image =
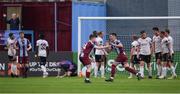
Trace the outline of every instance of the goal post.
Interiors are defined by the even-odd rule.
[[[82,30],[82,25],[83,25],[82,21],[87,20],[97,20],[112,21],[110,20],[114,21],[116,20],[121,21],[134,20],[136,21],[141,20],[145,21],[143,20],[179,20],[180,23],[180,16],[144,16],[140,17],[142,16],[138,17],[137,16],[135,17],[78,17],[78,59],[77,57],[78,61],[78,76],[81,70],[81,63],[79,59],[80,51],[81,51],[82,41],[82,32],[85,32],[83,31]]]

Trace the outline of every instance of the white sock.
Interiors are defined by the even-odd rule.
[[[98,69],[97,65],[96,67],[95,65],[94,72],[94,76],[97,77]]]
[[[173,75],[175,76],[176,75],[174,66],[171,66],[171,70]]]
[[[105,70],[104,66],[101,66],[100,71],[101,69],[101,77],[104,77]]]
[[[133,76],[131,72],[130,75],[131,78]]]
[[[149,76],[152,76],[152,68],[150,66],[150,69],[148,69]]]
[[[41,68],[43,72],[43,74],[47,74],[46,67],[43,65],[41,65]]]
[[[60,67],[59,69],[58,67],[58,72],[57,76],[59,76],[61,71]]]
[[[161,74],[162,69],[161,65],[157,65],[158,69],[157,67],[157,75],[160,76]]]
[[[144,66],[140,66],[140,72],[142,77],[144,77]]]
[[[164,67],[162,69],[162,74],[165,78],[167,74],[167,69],[168,68]]]

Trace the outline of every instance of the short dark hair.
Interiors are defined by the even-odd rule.
[[[90,41],[92,38],[96,38],[96,36],[94,34],[90,34],[89,37]]]
[[[165,29],[165,32],[169,34],[170,34],[170,30],[169,29]]]
[[[113,33],[109,34],[114,36],[117,37],[117,34],[116,33]]]
[[[92,34],[96,36],[97,38],[97,33],[98,33],[95,29]]]
[[[24,32],[22,31],[20,31],[19,34],[24,34]]]
[[[99,32],[97,32],[97,34],[98,36],[103,34],[103,32],[101,31]]]
[[[42,39],[44,39],[44,34],[40,33],[42,34],[39,34],[39,38]]]
[[[13,35],[13,33],[9,33],[9,37],[12,37]]]
[[[161,31],[161,34],[165,35],[165,32],[163,31]]]
[[[138,38],[138,36],[134,35],[132,36],[133,40],[137,40]]]
[[[145,32],[147,31],[143,30],[139,32],[141,33],[139,34],[142,34],[147,33]]]
[[[159,28],[157,27],[153,27],[152,30],[157,31],[159,31]]]

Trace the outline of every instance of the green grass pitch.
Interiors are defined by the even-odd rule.
[[[108,83],[103,80],[105,79],[97,78],[92,78],[92,83],[90,84],[86,84],[83,82],[83,78],[76,77],[68,78],[60,78],[50,77],[43,79],[45,78],[37,77],[31,77],[26,79],[20,78],[0,78],[0,93],[79,93],[106,93],[180,93],[180,82],[179,78],[172,80],[168,80],[148,79],[144,79],[140,81],[134,78],[135,79],[127,79],[127,77],[120,77],[118,76],[113,83]]]

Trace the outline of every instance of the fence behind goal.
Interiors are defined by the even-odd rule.
[[[129,59],[130,55],[130,51],[132,39],[132,35],[136,35],[139,36],[141,30],[145,30],[150,38],[152,38],[153,34],[152,28],[155,27],[159,27],[160,31],[162,31],[168,28],[171,32],[171,36],[173,37],[174,41],[174,48],[175,52],[174,57],[174,67],[175,65],[177,75],[180,75],[180,64],[178,64],[180,61],[180,17],[128,17],[124,17],[124,19],[122,19],[123,17],[99,17],[100,18],[94,17],[85,17],[79,20],[79,34],[80,34],[78,38],[79,38],[78,44],[81,46],[86,42],[88,41],[88,36],[94,31],[101,31],[105,33],[104,41],[107,41],[109,37],[108,35],[111,33],[117,33],[119,41],[120,39],[122,43],[123,43],[125,51],[128,56]],[[115,52],[111,52],[107,57],[108,57],[106,70],[107,72],[105,73],[109,73],[111,69],[110,68],[112,61],[116,58],[116,54]],[[152,54],[151,61],[152,65],[153,75],[156,75],[157,68],[156,67],[155,58]],[[125,71],[123,67],[120,64],[117,68],[118,73],[120,73],[120,75],[128,75],[129,73]],[[147,68],[145,65],[145,74],[147,74]],[[170,74],[170,71],[168,71],[168,74]],[[78,68],[80,65],[79,63],[79,65]]]

